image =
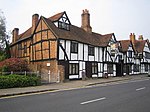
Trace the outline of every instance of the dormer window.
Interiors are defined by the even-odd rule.
[[[71,24],[69,19],[66,13],[67,12],[62,12],[64,13],[59,13],[57,16],[59,17],[57,20],[55,19],[54,23],[57,27],[61,29],[70,30],[70,26]],[[54,18],[56,16],[56,15],[55,14]],[[61,15],[60,16],[60,14],[61,14]]]
[[[70,30],[70,28],[69,24],[68,24],[64,22],[59,21],[58,23],[58,27],[61,29]]]

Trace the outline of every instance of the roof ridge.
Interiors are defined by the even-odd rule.
[[[64,11],[59,13],[58,13],[48,18],[49,19],[52,21],[56,21],[66,12]]]

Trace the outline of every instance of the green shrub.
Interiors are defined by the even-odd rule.
[[[34,77],[22,75],[17,75],[13,74],[11,75],[0,76],[0,89],[8,88],[19,87],[20,87],[35,86],[40,85],[40,79],[38,77]]]

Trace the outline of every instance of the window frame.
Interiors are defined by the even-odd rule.
[[[132,51],[128,51],[128,57],[130,58],[134,57],[132,55]]]
[[[70,47],[71,53],[78,53],[78,43],[73,41],[71,41],[71,49]]]
[[[22,50],[22,44],[20,42],[18,45],[18,50]]]
[[[148,72],[148,64],[144,64],[145,72]]]
[[[27,45],[24,45],[24,53],[27,53]]]
[[[88,49],[88,55],[93,56],[95,55],[95,50],[94,46],[90,46],[89,44]]]
[[[69,32],[70,28],[70,25],[69,24],[64,22],[58,21],[58,28],[68,30]]]
[[[107,63],[107,71],[109,74],[113,74],[113,64],[109,63],[108,65]]]
[[[139,72],[139,64],[134,64],[133,67],[133,71],[135,72]]]
[[[69,75],[79,75],[79,63],[69,63]]]
[[[92,64],[92,74],[98,74],[98,63],[94,62]]]

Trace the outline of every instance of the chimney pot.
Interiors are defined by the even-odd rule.
[[[143,35],[139,35],[138,41],[139,40],[143,40]]]

